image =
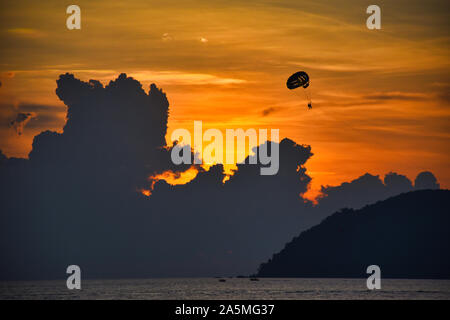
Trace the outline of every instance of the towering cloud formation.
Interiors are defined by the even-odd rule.
[[[325,216],[344,206],[357,207],[412,188],[408,178],[395,174],[387,174],[384,183],[376,176],[366,175],[352,182],[336,187],[323,187],[324,195],[316,207],[300,196],[307,190],[310,179],[304,165],[312,155],[311,148],[285,138],[279,143],[280,165],[278,175],[261,177],[259,165],[240,164],[232,177],[224,183],[225,176],[222,165],[212,166],[208,171],[197,166],[198,176],[187,184],[172,186],[161,180],[154,183],[152,195],[148,198],[137,191],[149,185],[148,177],[169,170],[175,174],[190,169],[190,165],[174,166],[170,159],[171,146],[166,145],[165,138],[167,127],[169,104],[165,94],[153,84],[145,91],[139,82],[122,74],[106,86],[95,80],[84,82],[66,73],[57,80],[56,94],[67,106],[67,120],[62,133],[46,131],[36,136],[28,159],[7,158],[0,151],[0,254],[0,276],[5,279],[44,278],[60,278],[65,276],[66,267],[71,264],[80,264],[85,277],[127,277],[184,276],[253,273],[259,264],[300,231],[318,222]],[[416,188],[425,183],[416,181]],[[431,181],[421,177],[419,181]]]

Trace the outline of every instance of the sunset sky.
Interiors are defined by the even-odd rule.
[[[168,141],[172,130],[179,128],[192,129],[194,120],[202,120],[204,129],[211,128],[275,128],[280,129],[280,138],[288,137],[298,143],[311,145],[314,156],[305,165],[313,178],[312,187],[315,191],[322,185],[333,185],[351,180],[367,172],[382,175],[391,171],[405,174],[412,180],[420,171],[429,170],[436,175],[442,187],[450,187],[449,151],[450,147],[450,26],[449,1],[327,1],[323,0],[303,1],[190,1],[186,0],[168,1],[36,1],[1,1],[0,8],[0,149],[8,156],[27,157],[34,136],[44,130],[63,131],[66,108],[55,94],[56,80],[61,73],[69,72],[83,80],[96,79],[106,84],[124,72],[140,81],[146,91],[151,83],[156,83],[167,95],[170,105]],[[304,94],[286,90],[286,79],[293,73],[302,69],[310,75],[313,110],[307,110]],[[81,30],[67,30],[66,25],[66,7],[75,3],[81,7]],[[381,30],[367,30],[366,25],[366,7],[377,3],[381,8]],[[31,112],[34,117],[19,135],[9,124],[19,112]]]

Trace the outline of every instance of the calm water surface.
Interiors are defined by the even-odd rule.
[[[82,280],[82,290],[67,290],[65,280],[51,281],[0,282],[0,299],[142,299],[282,299],[450,299],[450,280],[416,280],[382,279],[382,286],[380,290],[369,291],[366,286],[366,279],[294,279],[264,278],[254,282],[247,279],[226,278],[224,283],[215,278],[169,278],[165,279]]]

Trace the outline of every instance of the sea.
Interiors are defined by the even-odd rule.
[[[336,300],[359,299],[402,299],[429,299],[433,300],[440,299],[450,300],[450,280],[385,279],[381,279],[381,289],[367,290],[366,279],[338,279],[274,278],[261,278],[252,281],[248,278],[162,278],[160,279],[131,279],[109,280],[81,280],[81,290],[67,290],[66,280],[0,282],[0,300],[21,299],[43,299],[47,300],[74,299],[126,300],[131,299],[159,300],[166,299],[197,299],[204,300],[219,299],[232,300],[247,299],[252,300],[305,299],[309,300],[332,299]]]

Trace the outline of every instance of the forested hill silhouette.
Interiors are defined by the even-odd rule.
[[[358,210],[344,209],[326,218],[322,223],[302,233],[285,246],[283,250],[275,255],[266,263],[260,265],[258,277],[367,277],[366,268],[374,264],[381,268],[381,277],[386,278],[450,278],[450,190],[423,190],[403,194],[381,201]]]

